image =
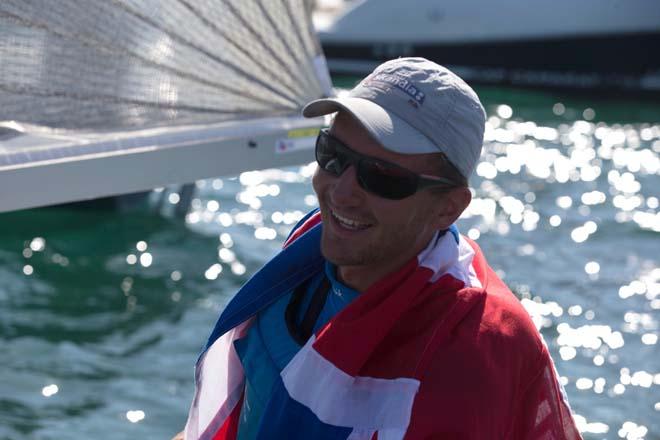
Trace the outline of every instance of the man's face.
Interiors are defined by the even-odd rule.
[[[324,257],[337,266],[344,281],[358,288],[364,288],[388,273],[400,267],[424,248],[438,228],[450,226],[438,224],[439,213],[442,209],[443,197],[428,190],[422,190],[409,197],[399,200],[390,200],[369,193],[358,184],[355,167],[350,166],[338,177],[318,168],[313,179],[313,186],[319,201],[323,225],[321,248]],[[420,174],[435,174],[433,165],[438,162],[427,155],[404,155],[388,151],[370,137],[367,131],[349,115],[339,112],[330,130],[331,134],[358,153],[394,163]],[[366,286],[360,286],[362,280],[366,281]]]

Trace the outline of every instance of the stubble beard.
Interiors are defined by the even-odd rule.
[[[385,238],[374,236],[366,243],[362,243],[358,246],[348,241],[334,237],[327,231],[323,229],[321,240],[321,252],[325,259],[338,267],[369,267],[376,268],[380,266],[387,266],[400,259],[400,267],[417,254],[411,253],[412,247],[422,247],[414,250],[419,254],[428,243],[422,243],[417,240],[419,236],[417,231],[421,231],[420,225],[414,224],[399,228],[393,228],[389,233],[385,234]]]
[[[324,231],[322,235],[321,246],[321,252],[324,258],[336,266],[362,266],[377,263],[379,259],[376,250],[371,248],[374,246],[368,245],[362,249],[356,248],[350,242],[331,237]]]

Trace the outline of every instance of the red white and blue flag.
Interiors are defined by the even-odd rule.
[[[452,229],[451,233],[437,234],[425,250],[402,268],[373,285],[313,335],[281,372],[260,424],[258,438],[380,440],[428,438],[517,438],[576,439],[580,438],[561,393],[547,349],[521,305],[487,265],[478,247]],[[184,433],[186,439],[236,440],[246,378],[233,342],[245,337],[255,315],[314,273],[323,269],[324,260],[320,253],[321,218],[317,211],[309,214],[294,231],[282,251],[247,282],[222,313],[196,366],[196,391]]]

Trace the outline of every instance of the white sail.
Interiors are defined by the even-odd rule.
[[[244,170],[310,160],[314,131],[322,121],[307,121],[298,116],[305,102],[331,93],[329,75],[310,19],[311,2],[304,0],[257,1],[253,0],[66,0],[2,0],[0,8],[0,211],[10,210],[143,190],[170,183],[179,183]]]

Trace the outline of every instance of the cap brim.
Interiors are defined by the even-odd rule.
[[[363,125],[373,138],[388,150],[404,154],[420,154],[441,152],[440,147],[434,144],[431,140],[393,113],[369,100],[355,97],[342,97],[319,99],[311,102],[304,107],[302,113],[306,117],[316,117],[326,115],[340,111],[344,111],[350,114]]]

